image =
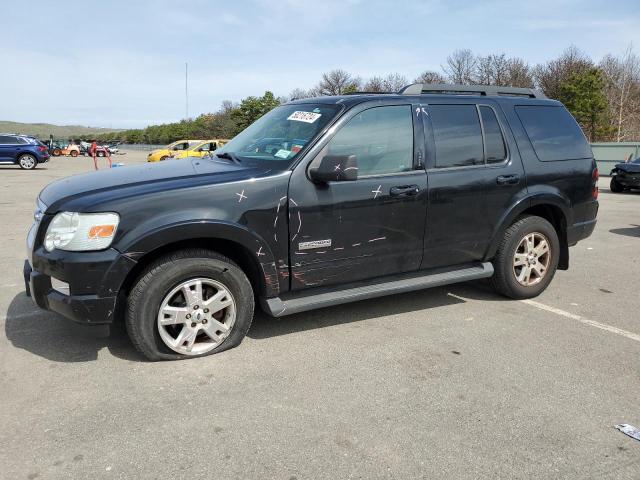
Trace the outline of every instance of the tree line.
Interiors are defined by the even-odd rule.
[[[469,49],[456,50],[449,55],[439,71],[426,70],[412,80],[417,83],[475,84],[535,88],[541,90],[547,97],[561,101],[577,119],[589,141],[640,141],[640,59],[631,46],[621,55],[606,54],[598,63],[572,45],[558,57],[540,64],[532,65],[519,57],[509,57],[505,54],[476,55]],[[99,135],[99,141],[121,141],[129,143],[165,144],[183,138],[231,138],[273,108],[289,100],[328,95],[339,95],[357,92],[385,93],[396,92],[412,81],[397,72],[364,79],[340,68],[323,74],[316,85],[307,89],[296,88],[287,97],[277,97],[267,90],[262,97],[249,96],[238,103],[224,101],[218,111],[178,122]]]

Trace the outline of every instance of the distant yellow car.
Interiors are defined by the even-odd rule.
[[[165,160],[174,155],[181,152],[189,149],[203,142],[203,140],[180,140],[167,145],[165,148],[152,151],[148,154],[147,161],[150,162],[156,162]]]
[[[221,147],[229,141],[228,139],[213,139],[204,141],[192,147],[187,150],[176,152],[172,154],[172,158],[175,159],[190,157],[203,157],[211,153]]]

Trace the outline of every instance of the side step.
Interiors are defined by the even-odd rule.
[[[458,266],[455,270],[446,270],[440,269],[428,271],[412,272],[408,274],[388,276],[385,281],[377,281],[377,283],[358,282],[326,288],[320,287],[306,291],[289,293],[284,296],[265,299],[261,299],[261,304],[266,313],[274,317],[279,317],[330,306],[389,295],[489,277],[493,275],[493,265],[489,262]]]

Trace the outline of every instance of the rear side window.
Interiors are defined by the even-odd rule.
[[[539,106],[529,105],[515,107],[517,113],[532,144],[538,158],[542,161],[552,161],[591,158],[592,153],[584,135],[575,120],[564,107],[556,106]]]
[[[15,136],[4,136],[0,135],[0,144],[11,145],[19,144]]]
[[[432,122],[436,153],[436,168],[443,168],[484,164],[482,132],[476,105],[430,105],[429,109]]]
[[[480,111],[484,133],[485,145],[485,156],[487,164],[494,163],[502,163],[506,158],[507,154],[503,135],[494,111],[492,108],[485,106],[481,106]]]

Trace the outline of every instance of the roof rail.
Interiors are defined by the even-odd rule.
[[[485,96],[515,96],[531,98],[547,98],[542,92],[534,89],[526,88],[496,86],[480,85],[437,84],[429,84],[415,83],[404,87],[397,93],[405,95],[436,94],[478,95]]]

